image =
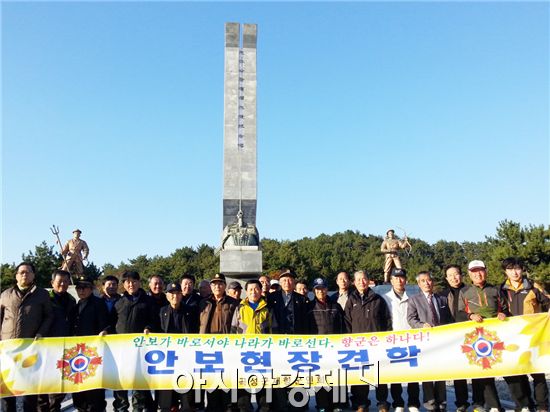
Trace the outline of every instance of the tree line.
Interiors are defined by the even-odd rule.
[[[530,277],[544,284],[548,290],[550,282],[550,226],[540,225],[521,226],[518,222],[504,220],[497,226],[495,235],[486,237],[483,242],[461,242],[441,240],[431,244],[417,238],[408,238],[413,247],[410,253],[402,252],[401,259],[403,266],[408,272],[409,282],[414,282],[415,275],[422,270],[429,270],[441,285],[444,281],[444,267],[449,264],[459,264],[466,274],[468,260],[482,259],[488,267],[488,281],[495,284],[501,283],[504,278],[499,262],[510,255],[523,259]],[[366,270],[375,280],[382,281],[384,256],[380,251],[382,236],[368,235],[355,231],[349,230],[330,235],[322,234],[314,238],[306,237],[296,240],[261,239],[264,273],[276,277],[282,268],[293,268],[299,276],[309,282],[320,276],[327,278],[331,288],[335,288],[335,275],[342,270],[351,273],[359,269]],[[145,279],[157,273],[167,281],[178,280],[183,273],[193,274],[199,280],[210,277],[219,270],[219,258],[215,253],[215,247],[202,244],[197,247],[185,246],[175,250],[170,256],[153,256],[141,255],[116,265],[109,263],[100,268],[91,261],[85,269],[85,274],[95,279],[105,275],[119,275],[126,269],[137,270]],[[22,255],[22,261],[32,262],[37,269],[36,279],[38,286],[49,287],[51,272],[62,265],[62,256],[44,241],[33,250]],[[2,263],[1,268],[2,289],[12,286],[15,282],[15,264]]]

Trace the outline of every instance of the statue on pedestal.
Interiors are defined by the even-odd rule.
[[[259,234],[257,228],[253,225],[246,225],[243,220],[243,214],[242,210],[239,210],[236,217],[236,223],[227,225],[224,229],[222,235],[221,250],[231,249],[235,247],[250,246],[255,246],[259,247]]]
[[[394,267],[400,269],[402,268],[401,262],[398,253],[400,249],[405,249],[411,246],[405,233],[403,240],[398,239],[395,235],[395,231],[393,229],[389,229],[386,233],[386,236],[384,240],[381,245],[381,252],[385,254],[384,271],[384,282],[389,284],[391,269]]]

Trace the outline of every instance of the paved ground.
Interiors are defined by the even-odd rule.
[[[499,390],[499,396],[503,406],[507,412],[513,412],[513,404],[510,402],[508,393],[505,382],[501,380],[497,380],[497,386]],[[454,410],[454,404],[455,398],[453,388],[450,384],[447,388],[447,394],[448,410],[450,411]],[[70,397],[67,398],[63,405],[63,412],[70,412],[74,411]],[[106,394],[107,396],[107,411],[111,412],[113,411],[112,404],[113,399],[112,392],[108,390]],[[309,405],[309,411],[316,411],[314,393],[312,390]],[[371,408],[372,411],[376,411],[376,403],[374,399],[374,391],[371,389],[369,399],[370,397],[372,403]],[[403,397],[406,399],[406,390],[404,387]],[[471,397],[471,391],[470,393],[470,399]],[[351,409],[347,410],[351,412]]]

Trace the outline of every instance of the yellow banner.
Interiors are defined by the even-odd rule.
[[[135,334],[81,337],[9,340],[0,342],[0,396],[52,393],[68,393],[98,388],[121,389],[187,389],[285,387],[294,386],[309,387],[429,381],[516,375],[550,371],[550,330],[548,313],[509,318],[504,321],[489,319],[482,323],[466,322],[431,328],[367,334],[312,335],[207,335]]]

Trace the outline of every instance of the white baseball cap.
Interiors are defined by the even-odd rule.
[[[481,268],[486,269],[486,266],[484,262],[480,260],[474,260],[468,263],[468,270],[471,270],[477,268]]]

